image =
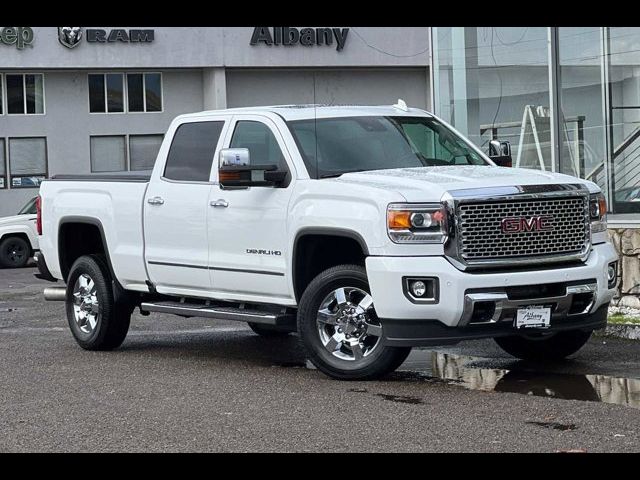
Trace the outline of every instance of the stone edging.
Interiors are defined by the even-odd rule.
[[[633,340],[640,340],[640,324],[615,324],[609,323],[604,330],[596,330],[595,333],[597,336],[608,337],[613,337],[626,339]]]

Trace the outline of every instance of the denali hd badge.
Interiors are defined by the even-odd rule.
[[[58,38],[60,43],[64,46],[68,48],[72,48],[76,47],[79,43],[83,35],[82,27],[58,27]]]
[[[507,234],[524,232],[549,231],[553,229],[553,217],[549,215],[537,216],[528,218],[524,217],[509,217],[502,220],[501,224],[502,232]]]

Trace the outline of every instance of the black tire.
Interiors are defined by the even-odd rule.
[[[292,333],[290,329],[284,329],[280,327],[269,325],[258,324],[250,322],[248,324],[251,329],[257,334],[264,337],[285,337]]]
[[[523,360],[538,361],[559,361],[575,353],[586,344],[593,331],[571,330],[573,331],[563,331],[547,336],[542,335],[538,337],[530,336],[516,336],[498,337],[493,340],[506,352],[515,357]]]
[[[11,236],[4,239],[0,243],[0,265],[6,268],[21,268],[25,266],[31,256],[31,248],[28,242],[22,238],[17,236]]]
[[[326,270],[318,275],[307,287],[300,299],[297,318],[298,322],[298,330],[302,344],[310,361],[321,371],[330,377],[341,380],[370,380],[379,378],[397,369],[409,355],[411,348],[405,347],[389,347],[380,343],[373,349],[369,355],[357,360],[345,360],[337,357],[327,350],[321,340],[316,321],[318,310],[324,298],[337,288],[354,287],[370,294],[370,290],[365,270],[362,266],[354,265],[340,265]]]
[[[67,318],[72,334],[79,345],[85,350],[111,350],[120,346],[128,333],[133,306],[129,304],[115,302],[111,275],[105,259],[102,255],[87,255],[77,259],[72,267],[67,281],[66,306]],[[96,325],[90,332],[84,332],[76,319],[73,298],[74,288],[79,277],[84,274],[94,281],[96,292],[96,297],[99,304]]]

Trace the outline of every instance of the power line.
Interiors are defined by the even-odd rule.
[[[429,48],[428,46],[423,50],[417,53],[413,54],[405,54],[407,55],[400,54],[396,54],[382,50],[381,48],[375,46],[368,43],[356,29],[352,27],[351,29],[358,38],[368,47],[380,53],[390,56],[398,58],[407,58],[419,56],[424,54],[428,52]]]

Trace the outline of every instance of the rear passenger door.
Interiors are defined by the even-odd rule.
[[[211,291],[211,284],[208,268],[209,260],[209,249],[207,225],[208,202],[212,186],[212,176],[217,152],[224,137],[225,118],[208,118],[181,124],[174,133],[166,162],[161,172],[155,172],[144,199],[145,257],[150,278],[160,293],[199,296]]]

